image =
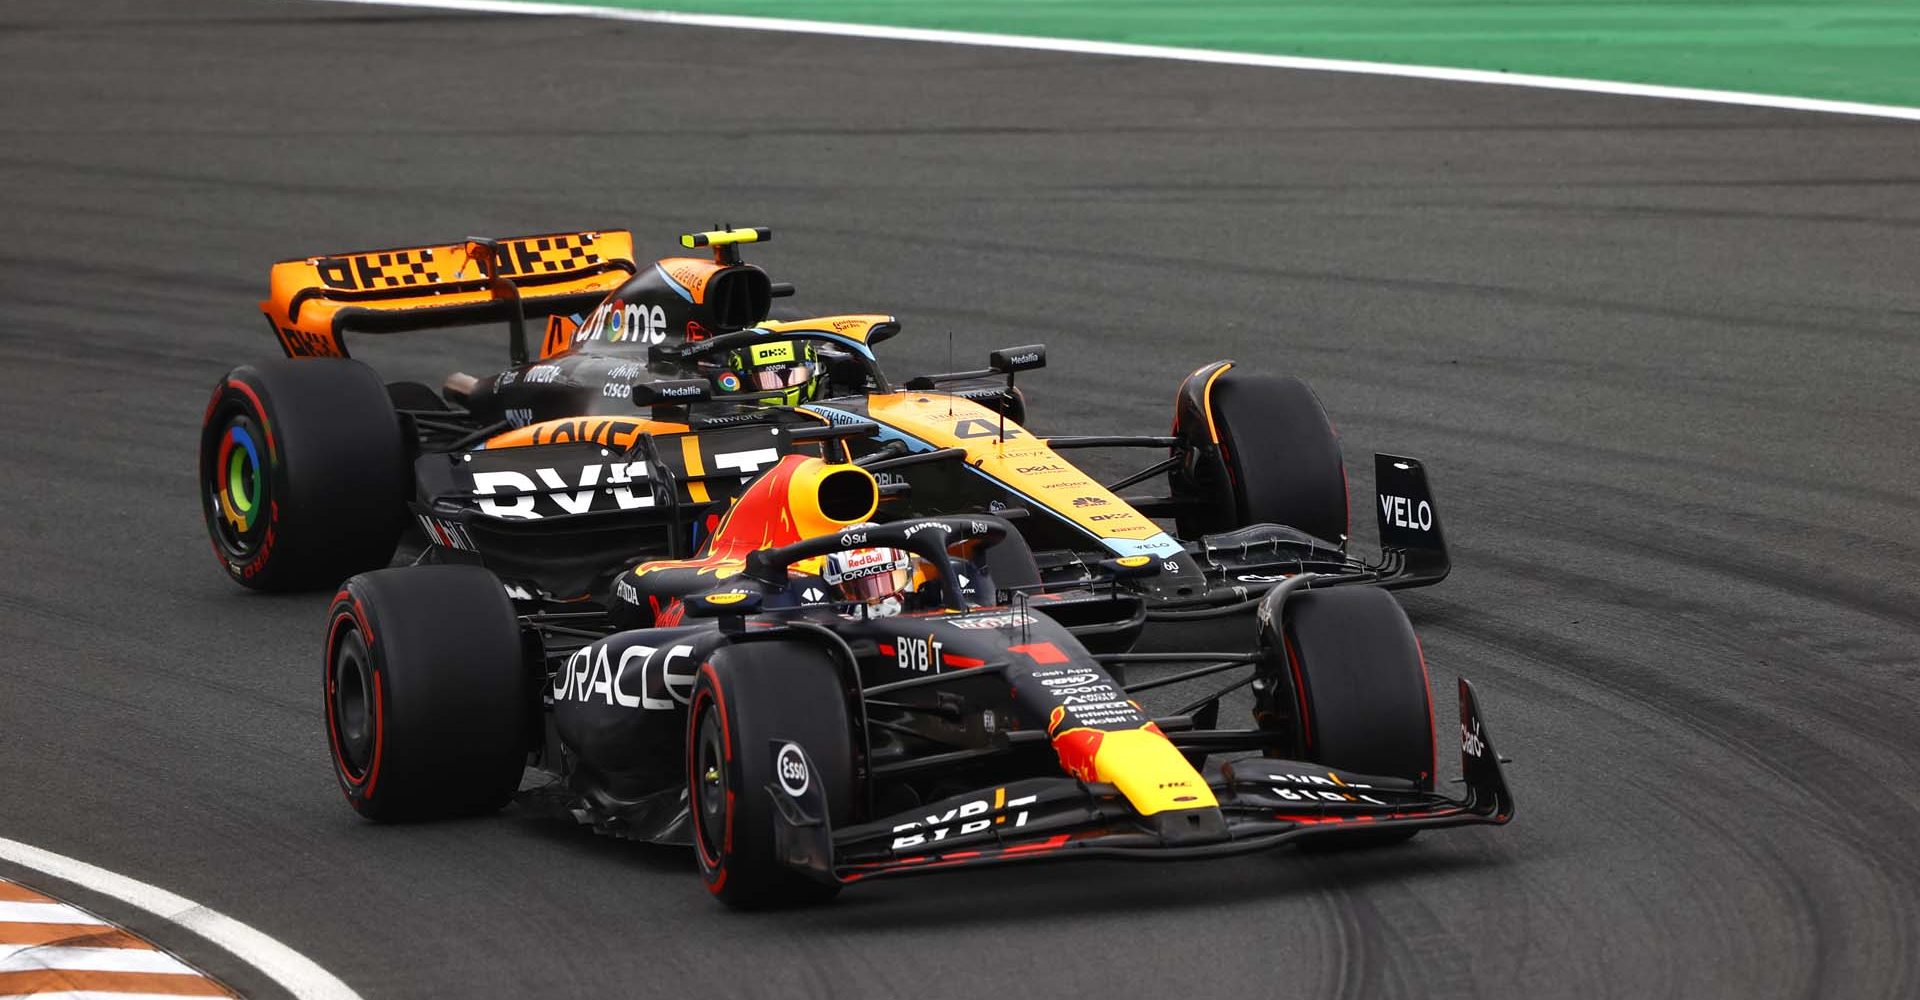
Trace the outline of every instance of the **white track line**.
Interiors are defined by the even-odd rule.
[[[0,858],[110,897],[167,920],[205,938],[262,972],[300,1000],[360,1000],[358,994],[311,960],[264,933],[174,893],[99,867],[13,840],[0,837]],[[0,919],[28,921],[33,917],[8,915],[8,907],[50,907],[79,912],[58,904],[0,903]],[[85,922],[99,923],[89,916]]]
[[[1284,69],[1361,74],[1568,91],[1920,121],[1920,108],[1740,92],[1453,68],[1234,52],[1178,47],[749,16],[702,14],[516,0],[331,0],[335,2],[527,15],[574,16],[675,25],[867,38]]]

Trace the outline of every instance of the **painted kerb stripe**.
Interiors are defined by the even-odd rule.
[[[209,941],[251,965],[300,1000],[361,1000],[356,992],[315,963],[269,935],[189,899],[141,881],[78,860],[0,836],[0,859],[43,873],[154,914]],[[106,989],[121,996],[143,992],[140,984],[161,978],[157,974],[137,972],[58,972],[73,983],[31,981],[29,990],[14,990],[9,984],[13,978],[41,976],[38,971],[9,971],[10,967],[0,967],[0,997],[12,992],[29,992],[41,997],[98,990],[87,984],[88,977],[118,977]],[[60,904],[21,901],[18,891],[0,899],[0,921],[19,921],[0,925],[0,934],[7,926],[38,931],[35,939],[6,942],[10,944],[49,944],[68,941],[79,934],[55,938],[46,935],[49,918],[26,916],[64,910],[83,917],[98,931],[112,931],[111,927],[77,909]],[[144,992],[163,993],[165,989],[151,988]],[[78,919],[68,918],[65,923],[82,924]]]

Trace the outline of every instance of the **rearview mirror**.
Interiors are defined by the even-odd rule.
[[[685,379],[656,381],[632,384],[631,396],[633,403],[638,406],[681,405],[694,402],[706,401],[712,398],[711,384],[706,379]]]
[[[699,618],[751,615],[758,612],[761,608],[763,595],[755,591],[743,589],[724,589],[687,597],[684,603],[687,617]]]
[[[990,369],[995,372],[1005,374],[1046,367],[1046,349],[1044,345],[1036,344],[998,350],[991,353],[989,359]]]

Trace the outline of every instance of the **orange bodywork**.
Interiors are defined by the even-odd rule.
[[[566,443],[595,443],[624,450],[631,447],[641,434],[669,435],[686,433],[689,429],[685,424],[638,417],[572,417],[539,422],[507,431],[488,439],[484,445],[487,450]]]
[[[710,278],[726,266],[709,259],[678,257],[661,259],[657,263],[663,273],[690,294],[694,303],[703,305],[705,292]]]
[[[1021,426],[972,401],[944,395],[898,392],[868,397],[868,411],[874,420],[911,434],[939,448],[961,448],[967,452],[967,465],[1016,489],[1101,539],[1147,540],[1163,532],[1161,528],[1087,475]]]
[[[794,333],[817,332],[829,333],[862,344],[867,344],[876,331],[884,327],[893,327],[898,322],[895,316],[880,314],[857,314],[812,318],[792,321],[760,323],[757,328],[772,333]]]

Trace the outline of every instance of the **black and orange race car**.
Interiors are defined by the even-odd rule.
[[[493,811],[518,796],[610,835],[693,847],[707,887],[728,905],[751,906],[819,901],[860,880],[1026,861],[1105,857],[1177,859],[1231,855],[1298,841],[1338,847],[1402,840],[1428,828],[1509,821],[1515,807],[1471,687],[1458,685],[1463,796],[1439,794],[1435,720],[1425,660],[1394,594],[1341,576],[1297,571],[1260,597],[1245,649],[1224,653],[1101,653],[1088,649],[1067,622],[1114,619],[1114,607],[1141,603],[1127,582],[1160,569],[1143,555],[1106,557],[1102,582],[1011,591],[993,578],[994,550],[1021,543],[1012,523],[991,515],[913,518],[873,524],[882,491],[871,472],[845,459],[788,454],[749,486],[694,555],[642,564],[637,575],[680,611],[650,628],[620,629],[593,615],[518,612],[495,575],[479,565],[410,566],[351,577],[333,600],[326,637],[326,718],[334,772],[352,808],[370,820],[416,820]],[[1234,678],[1172,713],[1151,717],[1137,699],[1144,690],[1217,676]],[[1120,664],[1198,661],[1201,666],[1127,686],[1116,675]],[[1251,726],[1220,727],[1221,698],[1248,684],[1254,694]],[[527,763],[547,774],[522,791]]]
[[[874,314],[769,322],[771,300],[792,292],[740,257],[740,247],[769,238],[767,229],[733,229],[683,236],[683,246],[712,253],[636,264],[628,232],[584,232],[304,258],[276,263],[263,312],[288,357],[236,368],[220,380],[204,414],[200,492],[214,552],[233,580],[262,590],[330,586],[352,573],[390,564],[405,537],[423,562],[484,564],[524,606],[609,609],[622,626],[650,625],[674,603],[631,569],[646,561],[692,555],[748,481],[789,454],[853,457],[882,482],[881,518],[991,511],[1014,521],[1020,535],[994,552],[1001,585],[1026,589],[1107,578],[1106,559],[1139,557],[1157,568],[1121,581],[1141,601],[1100,643],[1123,649],[1145,620],[1244,613],[1276,582],[1303,571],[1396,587],[1436,582],[1448,573],[1447,553],[1421,463],[1394,455],[1375,457],[1381,556],[1371,562],[1350,554],[1346,473],[1337,437],[1307,384],[1215,361],[1190,374],[1177,389],[1169,436],[1047,436],[1028,429],[1017,374],[1046,364],[1042,345],[995,351],[986,369],[889,380],[874,351],[901,328],[893,316]],[[347,336],[484,322],[508,326],[510,365],[492,376],[450,375],[440,389],[382,378],[347,352]],[[1159,453],[1140,473],[1103,485],[1065,457],[1083,448],[1139,448]],[[545,319],[537,352],[529,344],[529,321]],[[1154,479],[1167,485],[1154,496],[1127,491]]]
[[[235,582],[264,591],[331,587],[353,572],[389,564],[406,536],[433,562],[484,561],[526,600],[576,601],[605,591],[610,575],[645,557],[691,552],[704,514],[722,510],[744,481],[794,449],[817,451],[835,431],[819,418],[769,411],[731,420],[690,416],[685,384],[658,381],[645,352],[651,346],[763,323],[773,297],[792,292],[738,259],[735,243],[764,235],[748,229],[720,239],[715,259],[679,257],[639,267],[628,232],[581,232],[303,258],[274,264],[263,310],[287,357],[235,368],[221,379],[204,414],[200,459],[203,509],[216,556]],[[509,328],[509,367],[484,379],[454,372],[439,390],[420,383],[384,382],[371,367],[348,356],[347,334],[397,332],[499,322]],[[859,332],[876,340],[893,328],[887,317],[858,317]],[[537,352],[529,346],[529,319],[547,321]]]

